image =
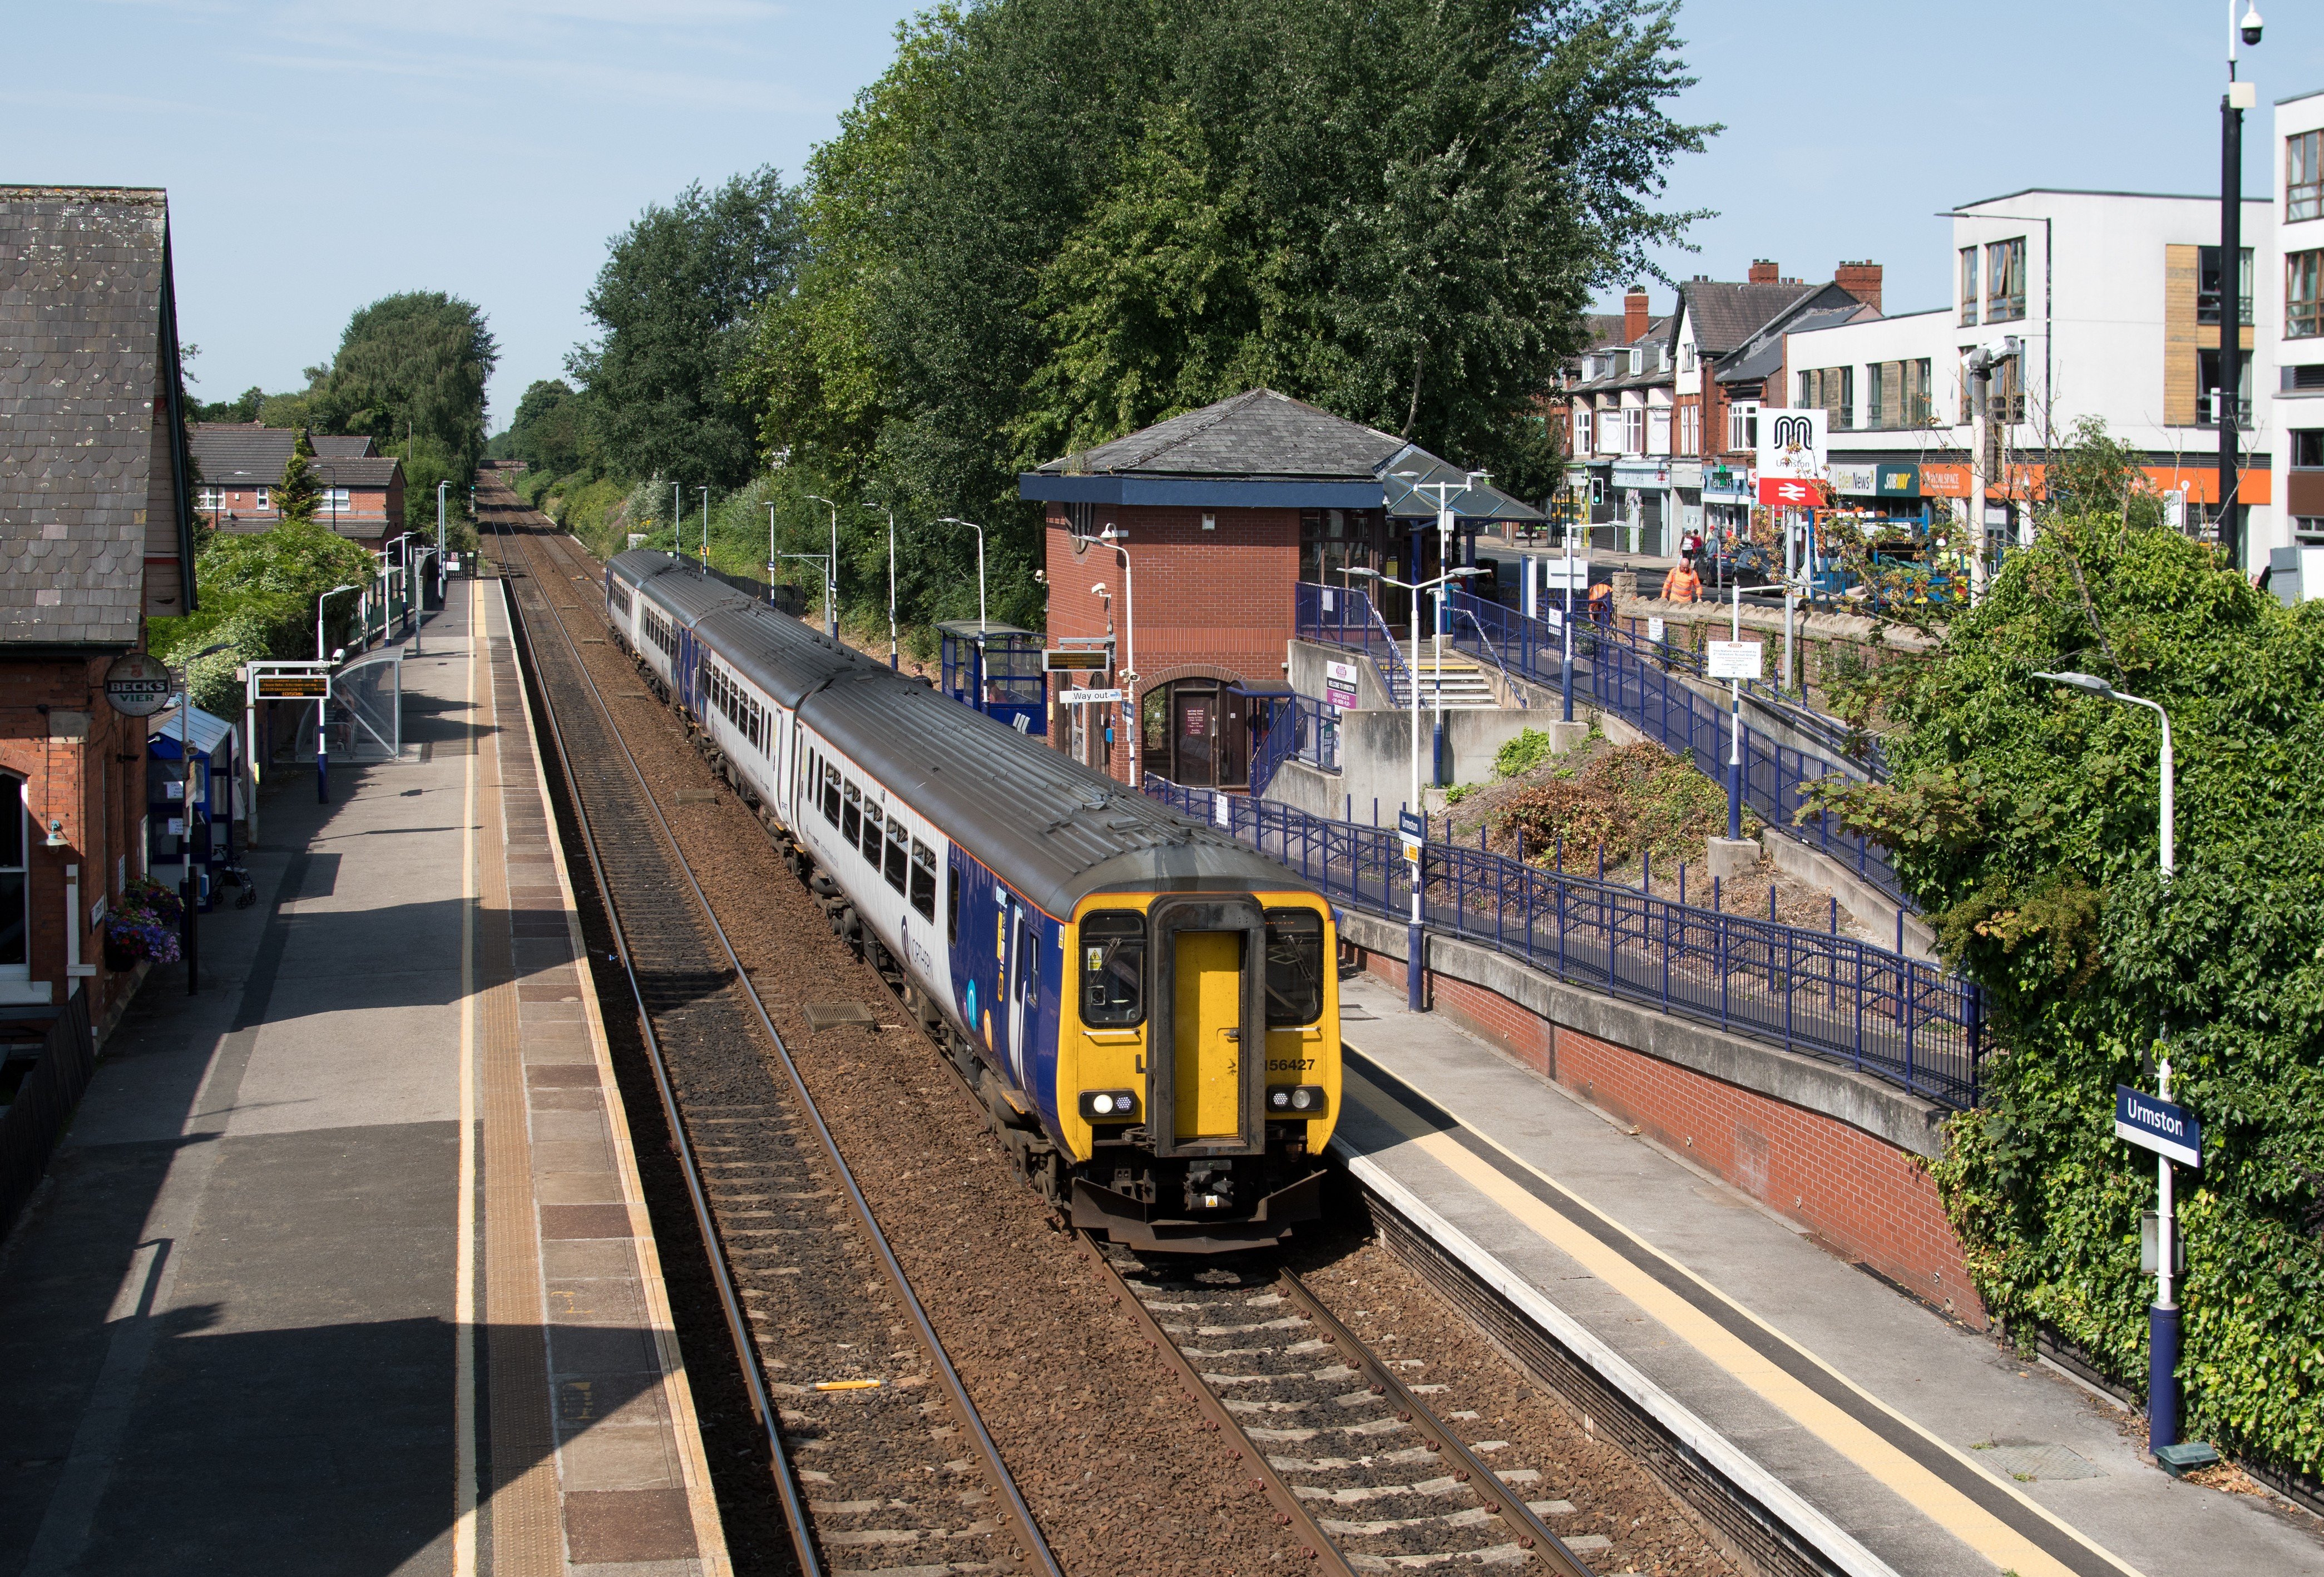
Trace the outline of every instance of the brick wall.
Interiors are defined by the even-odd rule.
[[[1917,1158],[1858,1128],[1548,1021],[1494,991],[1431,972],[1426,982],[1433,1009],[1483,1038],[1527,1070],[1552,1080],[1815,1234],[1828,1249],[1874,1271],[1976,1330],[1987,1320],[1933,1184]],[[1403,987],[1404,963],[1368,952],[1366,970]]]
[[[143,872],[138,829],[144,805],[143,724],[115,711],[103,694],[106,659],[87,660],[0,662],[0,770],[23,780],[27,817],[31,978],[51,982],[51,1001],[61,1003],[69,992],[66,901],[67,868],[78,866],[81,962],[97,970],[87,980],[93,1021],[101,1022],[129,978],[105,970],[100,930],[88,924],[92,905],[118,897],[119,877],[133,878]],[[66,848],[45,847],[49,820],[61,819]]]

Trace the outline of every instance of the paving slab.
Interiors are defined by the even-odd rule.
[[[2134,1572],[2160,1577],[2233,1572],[2324,1572],[2318,1519],[2266,1498],[2225,1494],[2174,1480],[2143,1460],[2143,1423],[2050,1364],[2030,1363],[1830,1253],[1744,1195],[1644,1139],[1437,1015],[1409,1013],[1400,991],[1361,976],[1342,982],[1343,1001],[1373,1017],[1348,1021],[1345,1107],[1333,1146],[1356,1171],[1572,1327],[1572,1334],[1712,1434],[1878,1572],[2014,1572],[2020,1577]]]

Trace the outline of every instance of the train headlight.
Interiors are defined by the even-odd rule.
[[[1325,1091],[1320,1086],[1270,1086],[1268,1094],[1268,1104],[1271,1112],[1312,1117],[1321,1115],[1326,1103]]]
[[[1134,1091],[1109,1091],[1084,1092],[1079,1098],[1080,1111],[1084,1120],[1118,1122],[1135,1120],[1139,1100]]]

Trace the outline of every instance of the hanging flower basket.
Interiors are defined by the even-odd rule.
[[[179,927],[183,917],[183,906],[177,894],[157,882],[143,879],[128,887],[106,925],[104,937],[106,962],[112,970],[125,971],[141,959],[160,963],[174,962],[181,955]]]

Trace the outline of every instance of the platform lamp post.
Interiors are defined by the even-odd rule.
[[[838,555],[837,525],[839,507],[835,502],[821,495],[805,494],[810,499],[825,504],[831,510],[830,551],[826,565],[825,606],[826,610],[826,634],[836,641],[835,592]]]
[[[708,505],[709,487],[705,485],[698,488],[701,497],[702,535],[702,555],[705,576],[708,572],[708,558],[710,520]]]
[[[977,540],[979,602],[979,627],[981,635],[986,629],[986,566],[985,536],[983,529],[976,523],[960,517],[939,517],[939,522],[962,525],[975,532]]]
[[[1425,1010],[1423,886],[1420,866],[1416,862],[1411,882],[1407,939],[1407,1008],[1414,1012]],[[1478,568],[1449,568],[1427,583],[1407,583],[1389,577],[1379,571],[1365,567],[1350,569],[1347,573],[1405,589],[1410,594],[1409,638],[1416,653],[1419,637],[1419,611],[1422,593],[1434,589],[1441,591],[1452,579],[1479,575]],[[1425,816],[1420,777],[1421,712],[1416,665],[1407,664],[1410,705],[1411,807],[1416,814]]]
[[[318,699],[317,739],[318,750],[318,803],[327,803],[327,699]],[[336,587],[318,597],[316,632],[317,662],[327,662],[329,655],[325,643],[324,609],[327,604],[334,596],[349,592],[360,593],[364,587],[352,583]]]
[[[447,541],[446,491],[449,484],[448,480],[439,480],[437,494],[438,525],[435,564],[438,593],[440,606],[446,593],[446,584],[444,569]]]
[[[831,577],[825,556],[806,554],[786,553],[776,556],[780,560],[792,560],[816,563],[820,567],[824,580],[825,612],[825,622],[828,630],[835,630],[831,610]],[[770,576],[776,566],[770,564]]]
[[[2256,47],[2264,32],[2262,17],[2249,0],[2240,24],[2236,20],[2235,0],[2227,0],[2228,86],[2222,101],[2220,246],[2219,253],[2219,388],[2215,398],[2219,433],[2218,486],[2219,497],[2218,540],[2230,570],[2241,574],[2242,561],[2239,486],[2242,357],[2241,227],[2242,141],[2243,111],[2256,106],[2255,85],[2236,80],[2237,41]]]
[[[178,670],[180,754],[181,872],[180,889],[181,906],[181,949],[187,967],[187,995],[198,993],[197,883],[194,872],[194,807],[191,793],[193,779],[189,742],[191,703],[190,684],[192,666],[202,659],[231,650],[231,641],[214,644],[189,658]]]
[[[1121,566],[1124,581],[1124,652],[1118,680],[1123,691],[1122,710],[1128,727],[1128,763],[1132,784],[1143,790],[1142,711],[1136,687],[1139,677],[1135,663],[1135,614],[1133,567],[1126,543],[1126,533],[1117,525],[1109,523],[1100,534],[1099,540],[1113,549]]]
[[[885,512],[888,528],[888,608],[890,630],[890,656],[891,671],[899,669],[898,641],[896,564],[896,531],[892,506],[864,504],[858,507],[875,513]]]
[[[2157,1155],[2157,1293],[2150,1312],[2149,1421],[2151,1452],[2178,1443],[2180,1391],[2176,1373],[2180,1351],[2181,1323],[2173,1291],[2174,1238],[2172,1161],[2166,1156]],[[2107,681],[2085,672],[2036,672],[2033,677],[2112,702],[2152,710],[2160,720],[2159,861],[2166,892],[2175,872],[2174,756],[2169,715],[2159,703],[2116,690]],[[2171,1073],[2165,1035],[2163,1053],[2157,1059],[2158,1098],[2169,1102]]]
[[[1437,493],[1440,543],[1440,576],[1426,585],[1443,588],[1451,578],[1450,547],[1457,525],[1450,502],[1452,493],[1469,492],[1489,479],[1489,472],[1469,472],[1461,484],[1448,482],[1424,483],[1418,480],[1422,472],[1395,472],[1417,493],[1433,490]],[[1438,590],[1433,620],[1435,653],[1434,715],[1431,779],[1443,777],[1444,736],[1443,698],[1443,647],[1449,630],[1449,614],[1443,590]],[[1417,617],[1412,624],[1415,650],[1411,662],[1412,681],[1417,693]]]

